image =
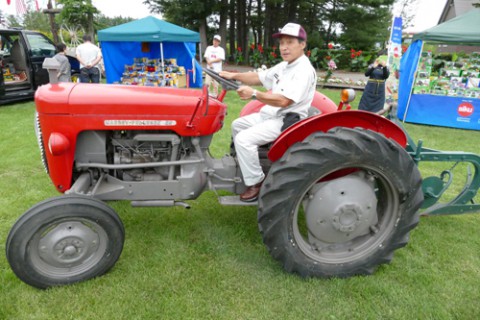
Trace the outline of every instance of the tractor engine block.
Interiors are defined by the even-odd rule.
[[[115,131],[110,138],[112,155],[109,157],[114,164],[139,164],[138,168],[115,170],[115,176],[120,179],[126,181],[160,181],[168,179],[172,179],[176,169],[175,166],[158,166],[150,168],[146,167],[142,169],[141,164],[158,163],[178,160],[180,155],[180,148],[181,140],[177,135],[169,133],[143,133],[128,131]],[[185,154],[185,149],[182,149],[182,153]]]

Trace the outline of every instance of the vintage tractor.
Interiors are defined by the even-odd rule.
[[[225,190],[233,195],[218,197],[222,205],[258,205],[258,225],[267,249],[286,271],[306,277],[345,277],[370,274],[380,265],[391,261],[395,250],[407,244],[410,231],[417,225],[424,196],[422,181],[416,162],[423,160],[438,160],[438,153],[415,146],[399,125],[385,118],[368,112],[337,109],[326,97],[317,96],[311,116],[286,129],[273,144],[259,148],[266,177],[257,203],[242,203],[237,196],[245,189],[233,148],[232,154],[216,159],[208,153],[213,135],[222,128],[227,109],[223,101],[226,90],[236,88],[237,84],[210,73],[225,88],[218,98],[209,97],[207,90],[62,83],[42,86],[36,92],[36,124],[38,140],[45,167],[57,190],[65,194],[38,203],[20,217],[10,231],[6,245],[7,258],[15,274],[27,284],[40,288],[69,284],[100,276],[112,268],[120,256],[124,243],[124,229],[121,219],[104,201],[127,200],[134,206],[190,206],[182,200],[196,199],[204,190]],[[476,171],[457,204],[467,210],[479,209],[464,204],[471,200],[479,186],[478,157],[470,156]],[[426,204],[433,206],[446,184],[442,179],[432,179],[427,186]],[[248,104],[243,114],[257,110],[260,103]],[[459,161],[470,161],[452,154]]]

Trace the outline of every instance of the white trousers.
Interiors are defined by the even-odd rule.
[[[205,79],[204,85],[206,85],[208,89],[210,95],[212,95],[215,97],[219,96],[218,95],[218,89],[219,85],[217,81],[213,79],[210,75],[206,74]]]
[[[283,122],[283,117],[275,117],[260,113],[254,113],[234,120],[232,124],[232,134],[238,160],[243,177],[246,186],[251,186],[260,182],[264,179],[265,175],[262,170],[260,163],[258,152],[258,147],[273,141],[280,135]]]

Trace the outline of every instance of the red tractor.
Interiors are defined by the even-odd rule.
[[[261,162],[266,175],[257,203],[241,203],[238,196],[245,188],[234,152],[219,159],[211,158],[209,148],[213,135],[222,128],[227,109],[223,101],[225,90],[235,88],[237,84],[212,74],[225,88],[218,100],[209,96],[206,90],[67,83],[43,85],[35,94],[37,135],[45,167],[57,191],[66,194],[38,203],[21,216],[11,229],[6,246],[7,258],[16,276],[30,285],[40,288],[69,284],[100,276],[112,268],[120,256],[124,243],[124,229],[121,219],[104,201],[127,200],[134,206],[190,206],[182,200],[196,199],[205,190],[226,190],[233,195],[218,198],[223,205],[258,205],[258,225],[267,249],[286,271],[306,277],[345,277],[372,273],[379,265],[390,262],[395,250],[407,244],[409,233],[419,222],[419,209],[423,200],[421,176],[411,155],[406,151],[407,137],[401,128],[387,119],[369,112],[340,110],[327,98],[317,95],[311,117],[297,123],[284,131],[274,143],[260,148]],[[243,113],[254,112],[260,105],[249,104]]]

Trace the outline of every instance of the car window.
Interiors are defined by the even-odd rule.
[[[0,38],[0,54],[5,57],[8,57],[10,54],[11,48],[13,44],[14,41],[19,39],[19,35],[15,34],[16,35],[8,34],[2,34]]]
[[[55,47],[44,35],[40,34],[26,34],[26,36],[30,45],[31,55],[33,57],[40,57],[51,56],[55,54]]]

